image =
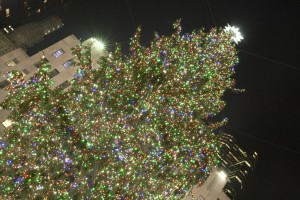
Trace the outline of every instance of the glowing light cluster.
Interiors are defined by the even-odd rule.
[[[193,185],[206,179],[209,172],[209,166],[217,164],[220,145],[216,131],[227,121],[214,122],[210,119],[223,109],[225,103],[221,98],[225,90],[234,89],[234,81],[231,77],[237,62],[235,46],[231,40],[231,35],[222,30],[214,29],[207,33],[202,29],[196,30],[189,34],[182,34],[179,20],[174,24],[175,32],[169,36],[156,35],[148,48],[139,43],[141,31],[140,27],[130,42],[130,55],[123,57],[119,44],[111,56],[103,57],[99,62],[100,68],[91,68],[91,46],[79,46],[74,49],[79,68],[70,88],[66,93],[60,89],[50,90],[51,83],[48,74],[50,67],[44,58],[38,73],[25,83],[19,74],[11,78],[11,83],[18,83],[18,87],[11,87],[9,95],[1,106],[12,111],[10,118],[15,122],[4,136],[0,138],[0,177],[1,199],[37,199],[41,198],[56,199],[152,199],[179,198]]]
[[[243,38],[244,39],[239,30],[239,28],[232,26],[229,25],[229,24],[225,27],[225,31],[231,34],[232,36],[232,40],[236,43],[240,42]]]
[[[93,38],[92,39],[93,45],[99,50],[104,50],[105,48],[105,46],[103,42],[97,39]]]

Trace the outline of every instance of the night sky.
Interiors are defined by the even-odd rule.
[[[246,150],[254,150],[258,152],[259,158],[257,165],[244,184],[243,190],[239,194],[238,199],[245,200],[287,200],[299,198],[300,158],[300,68],[299,63],[300,53],[299,49],[300,1],[278,0],[197,0],[185,1],[174,0],[170,1],[120,0],[101,1],[97,0],[69,0],[63,7],[51,9],[38,17],[44,17],[51,14],[56,14],[60,16],[65,24],[64,28],[46,37],[45,41],[28,53],[33,53],[71,34],[75,35],[83,40],[93,36],[103,39],[106,43],[108,50],[112,50],[116,42],[121,42],[125,53],[130,39],[138,25],[142,25],[142,41],[147,46],[155,30],[160,34],[170,34],[172,30],[172,23],[177,19],[182,18],[183,32],[189,32],[196,28],[204,27],[208,30],[215,25],[224,26],[228,24],[239,27],[245,39],[237,45],[240,61],[236,71],[237,88],[246,88],[246,92],[238,94],[226,93],[225,98],[228,104],[224,111],[223,115],[229,118],[229,124],[223,129],[237,138],[237,143]]]

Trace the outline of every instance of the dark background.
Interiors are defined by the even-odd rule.
[[[237,81],[237,87],[246,89],[245,93],[237,94],[228,93],[225,97],[228,104],[222,114],[229,118],[229,124],[224,128],[237,139],[237,143],[245,149],[258,151],[259,159],[256,167],[243,184],[243,189],[237,197],[241,200],[282,200],[299,199],[300,159],[300,124],[300,82],[299,49],[300,1],[274,0],[192,0],[188,1],[178,0],[151,1],[141,0],[111,0],[107,1],[95,0],[65,0],[58,3],[38,15],[26,19],[25,21],[37,20],[53,14],[60,16],[65,24],[64,28],[46,37],[42,43],[28,52],[32,54],[71,34],[75,34],[82,41],[90,37],[97,37],[105,41],[108,50],[112,50],[116,42],[121,42],[125,53],[130,39],[138,25],[142,25],[142,40],[147,46],[155,30],[160,34],[170,34],[172,30],[172,24],[178,17],[182,19],[183,32],[189,32],[196,28],[204,27],[208,30],[215,25],[222,26],[229,24],[239,27],[245,39],[238,45],[240,62],[237,68],[235,77]],[[20,24],[25,23],[19,21],[10,23]]]

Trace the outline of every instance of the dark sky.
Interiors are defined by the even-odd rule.
[[[245,183],[242,191],[237,198],[241,200],[282,200],[299,199],[300,159],[300,105],[300,82],[299,49],[300,1],[278,0],[209,0],[211,9],[217,26],[224,26],[228,23],[239,27],[245,39],[238,45],[240,62],[236,72],[237,87],[247,89],[243,94],[227,94],[225,98],[228,104],[223,114],[228,117],[230,121],[226,128],[237,140],[244,149],[256,150],[260,156],[256,167]],[[147,0],[111,0],[107,1],[93,0],[69,0],[68,4],[58,9],[53,9],[48,13],[55,13],[59,15],[65,24],[64,28],[49,36],[38,48],[44,48],[70,34],[74,34],[83,40],[89,37],[98,37],[104,39],[111,51],[115,42],[122,42],[124,50],[129,47],[126,43],[133,34],[138,24],[142,26],[143,41],[147,44],[152,37],[154,31],[164,34],[170,34],[172,30],[172,24],[177,18],[182,18],[183,31],[188,32],[196,28],[204,27],[209,30],[214,24],[213,18],[208,5],[208,0],[192,0],[188,1],[170,0],[161,1]]]

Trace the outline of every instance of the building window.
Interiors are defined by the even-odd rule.
[[[8,7],[6,10],[5,8],[6,17],[9,17],[10,15],[10,9]]]
[[[7,27],[12,31],[14,31],[14,28],[10,27],[12,26],[10,25]]]
[[[69,60],[63,64],[66,69],[73,65],[74,64],[74,60],[72,59]]]
[[[0,84],[0,89],[3,89],[9,85],[10,85],[10,82],[7,80],[3,80],[5,81],[1,81]]]
[[[10,120],[8,119],[3,122],[2,123],[5,128],[7,128],[13,124],[14,123]]]
[[[5,28],[2,29],[7,33],[9,33],[9,31]]]
[[[25,75],[29,74],[29,71],[27,69],[23,69],[22,71]]]
[[[42,62],[38,62],[34,64],[36,68],[40,68],[42,64],[40,63]]]
[[[42,64],[40,60],[39,62],[38,62],[34,64],[36,68],[40,68]],[[47,63],[49,62],[49,60],[45,58],[44,58]]]
[[[214,177],[208,185],[206,189],[209,190],[211,190],[214,186],[218,180],[218,176],[214,176]]]
[[[48,3],[47,2],[47,0],[44,0],[44,4]]]
[[[11,60],[6,63],[8,67],[13,67],[17,64],[19,63],[17,59],[12,59],[14,60]]]
[[[69,86],[69,82],[68,81],[64,81],[64,82],[60,84],[57,88],[58,89],[62,89],[62,90],[68,87]]]
[[[40,13],[40,8],[36,10],[36,13]]]
[[[62,49],[58,49],[60,50],[55,51],[52,55],[57,58],[58,57],[65,53],[66,52]]]
[[[48,73],[50,79],[51,78],[52,78],[58,74],[59,74],[59,71],[56,69],[52,70],[52,71]]]

